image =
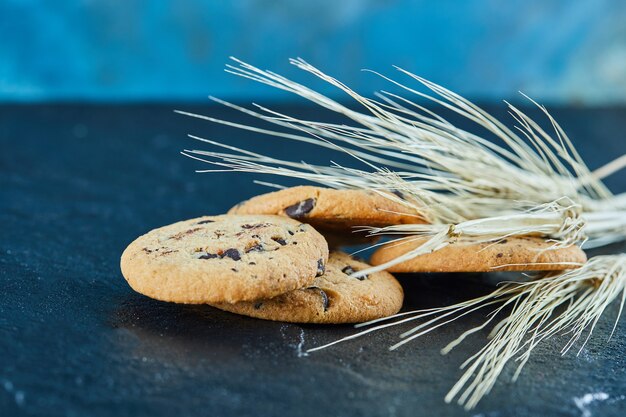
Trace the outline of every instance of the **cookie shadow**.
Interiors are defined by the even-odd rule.
[[[394,274],[403,287],[405,297],[402,312],[447,306],[488,294],[495,289],[497,282],[519,278],[520,274],[453,273],[421,273],[419,274]]]
[[[356,329],[350,324],[333,325],[323,324],[294,324],[257,319],[222,311],[207,305],[189,305],[163,302],[130,292],[116,307],[109,319],[110,326],[121,331],[125,335],[116,342],[127,355],[138,357],[150,356],[178,366],[191,367],[206,361],[235,364],[243,358],[271,358],[302,356],[303,342],[306,335],[306,348],[314,347],[355,333]],[[409,311],[449,305],[489,293],[495,287],[481,274],[397,274],[398,278],[404,288],[405,300],[402,311]],[[476,323],[481,318],[470,315],[460,319],[453,327],[461,329]],[[398,333],[399,329],[394,328],[379,335],[385,339]],[[360,344],[345,344],[347,349],[359,349]],[[382,352],[389,344],[385,342],[381,347]]]

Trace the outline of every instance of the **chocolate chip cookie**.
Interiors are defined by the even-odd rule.
[[[423,217],[413,208],[409,206],[388,198],[374,191],[352,190],[340,190],[311,186],[298,186],[254,197],[237,205],[229,210],[229,214],[272,214],[290,217],[311,224],[324,235],[327,231],[331,235],[337,236],[338,231],[348,240],[356,238],[364,233],[357,235],[352,233],[355,226],[368,226],[379,227],[396,224],[405,224],[424,223]]]
[[[534,237],[511,237],[498,242],[486,243],[475,243],[458,241],[432,253],[421,255],[388,268],[389,272],[472,272],[505,271],[547,271],[571,269],[581,266],[587,259],[585,253],[577,246],[573,245],[568,247],[556,249],[549,249],[553,244],[540,238]],[[374,253],[369,261],[374,265],[380,265],[392,260],[416,248],[421,244],[425,242],[424,238],[408,238],[404,243],[394,242],[383,246]]]
[[[133,241],[123,253],[121,260],[122,272],[132,288],[138,292],[159,300],[183,303],[199,303],[236,302],[268,298],[300,288],[310,286],[316,277],[324,273],[328,257],[328,248],[325,239],[311,226],[286,217],[266,215],[222,215],[204,217],[183,221],[153,230]]]
[[[392,315],[398,312],[403,303],[403,290],[395,278],[387,272],[378,272],[365,277],[356,278],[351,276],[354,272],[370,267],[366,263],[356,260],[342,252],[331,252],[324,275],[318,277],[306,287],[270,299],[236,303],[210,303],[218,308],[235,313],[268,320],[302,323],[356,323]]]

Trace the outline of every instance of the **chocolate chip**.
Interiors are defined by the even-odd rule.
[[[259,223],[257,224],[245,224],[241,226],[241,228],[246,229],[257,229],[269,226],[271,224],[267,223]]]
[[[299,218],[304,216],[310,212],[314,208],[316,200],[312,198],[299,202],[286,208],[285,207],[285,212],[289,217],[294,218]]]
[[[179,233],[169,237],[169,239],[179,240],[183,238],[183,237],[191,234],[199,230],[201,230],[201,228],[193,228]]]
[[[503,253],[499,253],[495,256],[498,258],[499,258],[503,257]]]
[[[288,233],[293,236],[294,234],[294,232],[290,230],[289,229]]]
[[[259,309],[261,308],[263,304],[262,302],[259,302],[254,304],[254,309],[258,310]]]
[[[222,255],[222,258],[227,257],[228,257],[236,261],[240,260],[241,258],[240,253],[237,249],[233,248],[232,248],[225,250]]]
[[[317,263],[317,272],[316,277],[318,277],[323,275],[325,271],[325,265],[323,259],[319,259]]]
[[[285,246],[287,244],[285,240],[281,238],[277,237],[272,237],[272,240],[278,243],[282,246]]]
[[[322,298],[324,311],[326,312],[329,306],[329,299],[325,291],[321,289],[320,290],[320,294]]]
[[[256,265],[256,263],[254,262],[249,262],[249,265]]]
[[[350,275],[354,273],[355,272],[353,268],[352,267],[348,265],[342,269],[342,273],[347,274],[345,275]]]
[[[326,312],[329,306],[329,299],[327,293],[322,289],[318,287],[312,286],[314,287],[309,287],[306,289],[317,290],[318,290],[322,299],[322,303],[324,311],[325,312]]]
[[[153,252],[153,250],[149,249],[146,247],[142,248],[142,249],[145,253],[149,254]]]
[[[238,272],[239,271],[235,268],[232,268],[230,269],[234,272]]]
[[[196,223],[197,225],[204,224],[212,223],[215,221],[211,220],[204,220]]]
[[[228,257],[236,261],[240,260],[241,259],[239,251],[237,249],[231,248],[232,249],[228,249],[220,254],[215,254],[207,253],[205,254],[200,256],[199,259],[211,259],[218,258],[222,259],[223,258]]]
[[[264,250],[262,245],[258,243],[257,243],[252,246],[246,249],[245,252],[246,253],[248,253],[254,251],[262,251]]]
[[[352,267],[348,265],[342,269],[342,272],[347,275],[351,275],[355,273],[356,272]],[[368,278],[368,277],[366,274],[365,276],[355,277],[357,279],[361,281],[362,281]]]

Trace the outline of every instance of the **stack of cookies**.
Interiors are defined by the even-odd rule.
[[[159,300],[179,303],[208,304],[226,311],[269,320],[304,323],[351,323],[367,321],[395,314],[400,310],[403,300],[402,287],[389,272],[379,272],[356,278],[354,273],[371,266],[336,249],[342,245],[362,242],[364,238],[354,233],[354,226],[381,227],[396,224],[423,223],[423,218],[403,205],[374,192],[355,190],[337,190],[308,186],[300,186],[258,196],[235,206],[225,215],[209,216],[183,221],[153,230],[132,242],[121,257],[121,271],[133,289],[145,295]],[[584,253],[577,246],[549,251],[536,251],[547,244],[538,237],[509,238],[497,244],[455,244],[433,253],[419,256],[390,268],[390,272],[467,272],[488,271],[503,265],[509,270],[565,269],[586,260]],[[378,266],[420,245],[418,239],[404,245],[384,245],[372,255],[371,263]]]

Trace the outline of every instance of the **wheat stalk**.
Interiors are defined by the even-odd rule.
[[[470,220],[456,224],[420,224],[398,225],[376,228],[371,227],[363,228],[373,236],[384,235],[389,236],[400,235],[410,235],[396,240],[401,244],[425,237],[425,241],[417,247],[385,263],[356,272],[352,275],[359,277],[384,270],[420,255],[437,251],[459,239],[474,243],[497,242],[510,237],[534,235],[549,236],[552,245],[544,250],[553,250],[573,245],[585,240],[583,232],[585,225],[584,220],[578,215],[579,207],[566,198],[560,200],[539,206],[525,212],[494,217]]]
[[[626,165],[626,157],[619,158],[593,173],[589,170],[563,130],[544,108],[533,101],[544,113],[554,128],[555,137],[551,136],[521,110],[509,104],[510,113],[518,124],[515,132],[481,109],[453,92],[399,68],[400,72],[434,92],[434,96],[423,93],[378,74],[401,89],[447,108],[474,122],[497,140],[492,142],[455,126],[440,116],[420,105],[398,95],[384,91],[377,93],[379,101],[364,97],[300,59],[291,60],[292,64],[334,86],[352,98],[364,108],[364,112],[353,110],[305,86],[269,71],[264,71],[233,58],[238,65],[228,65],[228,72],[293,93],[348,118],[353,124],[335,124],[298,119],[255,104],[256,111],[213,98],[217,102],[272,124],[292,129],[293,133],[250,126],[185,112],[180,113],[267,135],[315,144],[321,147],[347,153],[366,166],[369,171],[336,165],[316,166],[304,162],[280,160],[195,136],[193,138],[228,149],[231,153],[188,150],[183,154],[217,165],[223,168],[201,172],[233,171],[298,177],[330,187],[399,191],[410,196],[409,204],[417,205],[431,223],[457,224],[468,220],[500,216],[504,213],[518,213],[566,197],[581,206],[583,215],[592,226],[588,228],[589,246],[609,243],[626,237],[626,195],[614,196],[603,184],[601,179]]]
[[[579,354],[591,336],[598,321],[606,309],[614,300],[619,299],[619,308],[612,335],[623,309],[626,298],[626,254],[593,257],[582,268],[560,273],[550,273],[539,279],[522,283],[506,283],[487,295],[446,307],[408,312],[362,324],[357,326],[374,326],[348,337],[308,350],[311,352],[363,336],[377,330],[425,319],[427,321],[400,334],[401,341],[389,348],[394,350],[415,339],[464,316],[493,305],[499,306],[489,313],[484,323],[465,332],[441,350],[445,355],[472,334],[479,332],[491,325],[489,340],[483,348],[460,365],[464,371],[461,377],[445,397],[446,401],[450,402],[457,398],[458,403],[468,409],[474,408],[483,397],[489,393],[507,363],[512,360],[519,362],[512,381],[517,379],[535,347],[546,339],[558,334],[567,334],[571,336],[561,351],[564,355],[581,339]]]
[[[236,64],[227,66],[227,72],[289,92],[345,117],[347,122],[341,124],[299,119],[256,104],[250,109],[213,98],[217,102],[268,123],[267,129],[185,112],[179,113],[265,135],[317,145],[323,149],[346,153],[363,167],[357,168],[332,163],[328,166],[315,165],[302,161],[281,160],[205,138],[191,136],[223,151],[185,150],[184,155],[214,166],[198,172],[246,172],[299,178],[333,188],[373,190],[421,214],[431,224],[421,225],[395,225],[383,228],[360,227],[373,235],[410,235],[406,239],[427,238],[419,247],[387,263],[359,273],[369,273],[443,247],[460,238],[475,242],[495,242],[510,236],[537,234],[552,242],[552,249],[575,244],[598,246],[626,239],[626,194],[614,195],[603,185],[602,179],[626,167],[625,155],[594,171],[590,171],[563,130],[544,107],[531,100],[545,115],[555,132],[551,135],[517,107],[507,103],[510,113],[517,125],[512,129],[461,96],[400,68],[399,72],[429,90],[430,94],[406,86],[383,75],[375,73],[401,90],[451,111],[471,121],[490,136],[491,140],[459,128],[426,107],[392,92],[380,90],[374,99],[364,97],[301,59],[290,60],[292,64],[340,90],[357,103],[361,111],[353,109],[273,72],[262,70],[233,58]],[[481,326],[468,330],[444,349],[444,354],[469,336],[489,326],[509,308],[511,313],[493,327],[490,341],[464,364],[465,372],[446,398],[449,402],[455,398],[467,408],[472,408],[488,393],[510,359],[519,360],[516,378],[537,344],[561,331],[571,332],[571,339],[564,349],[563,354],[588,331],[588,336],[608,305],[621,295],[619,314],[622,310],[626,285],[626,255],[595,257],[578,269],[558,274],[551,274],[527,283],[507,283],[486,296],[451,306],[401,314],[368,324],[378,324],[357,334],[312,350],[316,350],[388,327],[426,318],[426,322],[404,333],[403,338],[393,349],[454,320],[488,306],[499,305]]]

